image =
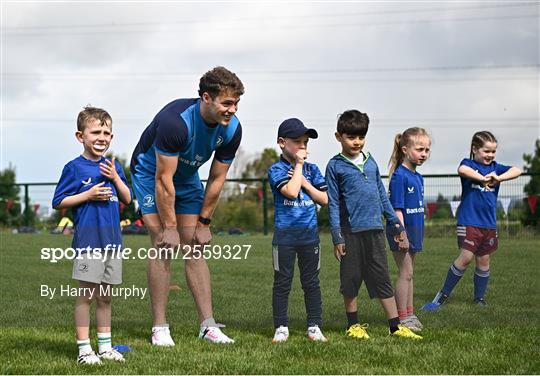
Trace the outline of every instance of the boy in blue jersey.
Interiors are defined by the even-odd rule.
[[[316,204],[323,206],[327,205],[326,183],[318,167],[305,161],[308,155],[307,146],[309,138],[317,138],[319,134],[313,129],[308,129],[299,119],[291,118],[282,122],[278,130],[278,144],[282,151],[281,159],[269,168],[268,175],[274,198],[275,209],[274,218],[275,229],[273,239],[273,255],[274,273],[273,296],[272,302],[275,331],[273,343],[285,342],[289,336],[287,311],[288,307],[288,297],[292,283],[296,256],[298,256],[298,262],[307,315],[307,335],[310,340],[327,342],[320,328],[322,323],[322,303],[319,283],[320,253]]]
[[[148,281],[150,289],[153,323],[151,341],[156,346],[174,346],[166,317],[170,276],[170,250],[177,249],[182,244],[181,251],[186,253],[185,262],[186,278],[196,304],[200,326],[199,338],[215,343],[233,343],[234,341],[223,333],[213,317],[209,270],[204,257],[195,257],[191,252],[194,246],[205,246],[211,241],[210,222],[229,169],[241,141],[242,129],[236,114],[240,97],[244,91],[243,84],[235,74],[222,67],[215,67],[200,78],[198,98],[175,100],[161,109],[143,133],[134,151],[131,162],[133,188],[153,245],[163,251],[158,258],[148,260]],[[204,189],[197,170],[214,155],[206,188]]]
[[[83,144],[84,150],[83,154],[65,165],[54,194],[53,205],[55,209],[73,208],[75,230],[72,247],[77,250],[78,256],[74,261],[73,278],[79,281],[79,294],[76,301],[75,314],[76,333],[79,350],[78,364],[100,364],[102,359],[124,362],[123,355],[111,347],[111,305],[110,286],[122,283],[122,260],[118,252],[122,246],[120,222],[119,200],[128,205],[131,201],[131,194],[120,163],[104,158],[112,139],[112,119],[105,110],[87,106],[78,115],[76,139]],[[93,352],[89,339],[90,306],[95,296],[97,304],[96,313],[98,344],[98,355]]]
[[[448,298],[457,284],[461,279],[470,263],[475,259],[476,265],[473,279],[474,285],[474,302],[481,307],[487,306],[485,295],[487,289],[490,273],[490,255],[498,249],[498,240],[496,218],[497,198],[501,182],[517,178],[522,173],[519,168],[500,164],[495,161],[497,146],[497,139],[490,131],[481,131],[474,134],[471,142],[470,157],[462,160],[458,169],[462,187],[462,195],[457,217],[457,241],[460,253],[449,267],[443,286],[432,301],[425,304],[422,309],[428,311],[437,311]]]
[[[379,299],[387,317],[391,336],[418,339],[422,338],[400,323],[392,286],[390,282],[383,229],[382,216],[389,222],[391,230],[400,249],[407,250],[409,246],[406,232],[391,206],[385,191],[376,162],[368,152],[362,152],[370,120],[366,114],[353,109],[340,114],[337,125],[336,139],[341,143],[342,152],[331,159],[327,165],[326,174],[330,224],[335,256],[340,263],[340,291],[343,296],[348,323],[347,336],[358,339],[370,339],[366,324],[360,324],[358,316],[357,297],[362,281],[365,282],[370,298]]]

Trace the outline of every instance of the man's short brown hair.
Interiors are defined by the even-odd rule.
[[[79,114],[77,120],[77,131],[83,132],[87,124],[90,119],[94,119],[99,120],[102,126],[107,125],[112,128],[112,119],[108,112],[100,108],[92,107],[91,105],[87,105]]]
[[[223,67],[219,66],[207,72],[201,77],[199,85],[199,96],[202,96],[204,92],[207,92],[210,96],[213,99],[223,92],[227,92],[240,97],[244,92],[244,86],[240,79],[232,72]]]

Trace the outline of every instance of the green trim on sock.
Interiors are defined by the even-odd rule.
[[[105,332],[107,333],[97,333],[98,340],[98,344],[102,345],[103,344],[110,344],[112,341],[112,336],[110,332]]]
[[[90,339],[85,339],[87,340],[77,340],[77,344],[79,348],[83,347],[84,346],[89,346],[90,344]]]

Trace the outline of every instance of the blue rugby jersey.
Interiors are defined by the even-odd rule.
[[[477,181],[461,177],[462,192],[461,201],[458,211],[457,220],[457,225],[466,225],[490,229],[496,229],[496,216],[497,198],[500,186],[499,183],[492,188],[483,186]],[[500,175],[508,171],[512,167],[500,164],[494,161],[487,165],[482,164],[468,158],[464,158],[459,165],[466,165],[484,176],[492,172]]]
[[[108,201],[89,201],[72,208],[74,219],[75,232],[72,242],[72,247],[80,250],[80,253],[86,253],[86,247],[104,249],[107,245],[119,247],[122,243],[120,224],[119,200],[115,186],[111,181],[101,174],[99,164],[105,161],[104,156],[97,162],[79,156],[65,165],[53,197],[52,206],[56,207],[67,197],[81,193],[90,189],[98,183],[105,182],[104,187],[111,187],[113,194]],[[115,161],[115,167],[122,181],[128,185],[125,175],[119,162]]]
[[[218,161],[229,164],[233,161],[242,137],[242,129],[237,117],[233,116],[227,126],[205,124],[200,112],[200,97],[190,99],[178,99],[168,104],[162,109],[158,113],[143,133],[133,153],[130,167],[133,174],[154,178],[156,170],[156,152],[163,155],[178,157],[178,167],[172,180],[177,184],[199,184],[198,168],[209,160],[215,150],[215,157]]]
[[[293,200],[286,197],[281,193],[280,189],[287,184],[290,179],[287,172],[295,168],[281,156],[280,160],[271,166],[268,171],[268,176],[274,199],[274,227],[273,245],[301,246],[308,245],[315,245],[319,243],[319,239],[316,204],[305,190],[301,189],[298,196]],[[303,176],[317,189],[324,191],[327,189],[326,182],[319,169],[315,164],[304,162],[302,170]]]
[[[391,204],[394,209],[399,209],[403,212],[404,223],[410,244],[410,250],[421,250],[424,236],[424,188],[423,177],[419,173],[411,171],[403,165],[399,165],[391,177],[389,185],[389,199]]]

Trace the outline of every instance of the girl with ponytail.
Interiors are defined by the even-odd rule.
[[[409,250],[404,252],[400,250],[392,236],[387,236],[389,245],[398,267],[398,276],[395,296],[399,317],[402,324],[416,332],[421,331],[423,327],[418,318],[414,313],[413,302],[413,271],[416,254],[422,250],[424,230],[424,190],[423,177],[415,170],[428,159],[430,152],[431,140],[424,128],[412,127],[395,136],[393,152],[389,162],[390,174],[389,199],[398,217],[405,227],[410,245]]]

